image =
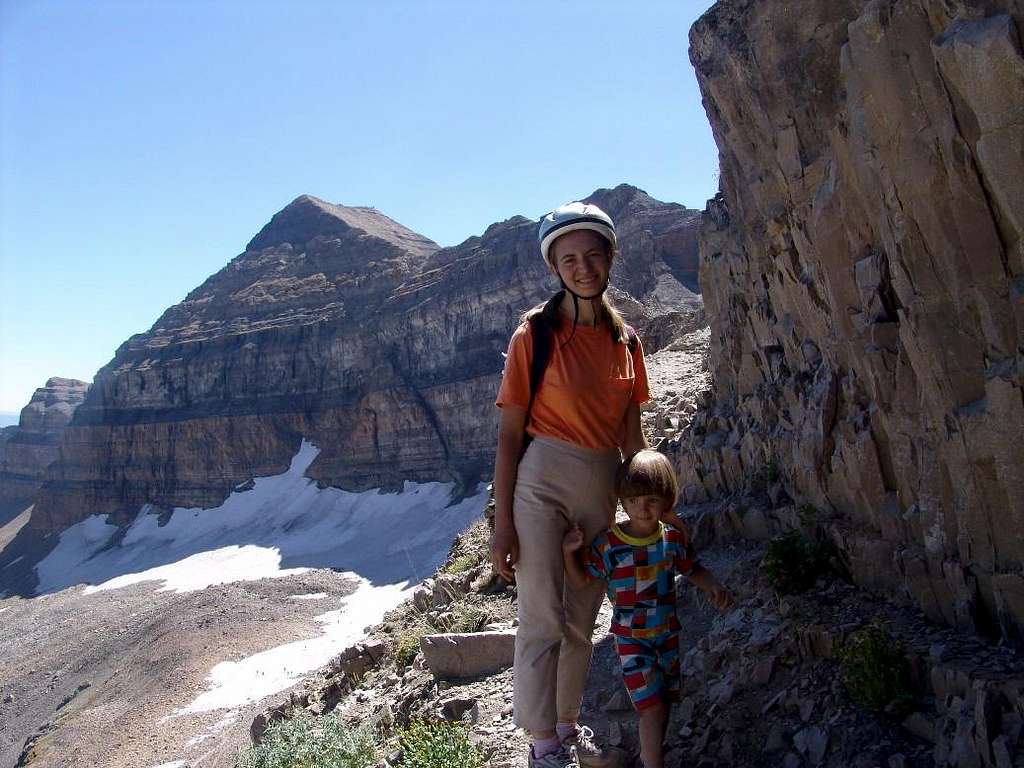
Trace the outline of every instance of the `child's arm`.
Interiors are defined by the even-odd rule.
[[[569,582],[575,589],[582,589],[588,584],[591,578],[580,563],[579,554],[584,542],[583,531],[577,523],[566,534],[563,540],[562,548],[565,572]]]
[[[704,592],[713,606],[722,612],[732,604],[732,596],[728,589],[709,571],[696,562],[686,577]]]

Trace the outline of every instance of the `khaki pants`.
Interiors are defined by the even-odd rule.
[[[561,543],[572,524],[578,522],[584,532],[586,546],[615,520],[614,476],[620,460],[618,449],[597,452],[552,438],[536,437],[519,464],[514,496],[513,516],[520,548],[516,571],[519,623],[516,640],[514,668],[514,723],[532,732],[551,730],[557,721],[569,722],[577,720],[591,654],[591,636],[604,591],[604,581],[594,580],[582,591],[565,585]]]

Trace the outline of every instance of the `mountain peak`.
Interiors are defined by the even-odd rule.
[[[308,241],[319,236],[341,235],[355,230],[391,243],[413,254],[425,256],[437,250],[440,246],[427,238],[401,225],[372,207],[346,206],[330,203],[311,195],[303,194],[296,198],[274,216],[246,246],[247,251],[260,250],[287,243],[301,250]]]
[[[587,202],[593,202],[606,209],[614,209],[621,210],[628,206],[644,208],[663,205],[661,201],[655,200],[643,190],[630,184],[622,183],[611,189],[601,188],[596,190],[583,200]]]

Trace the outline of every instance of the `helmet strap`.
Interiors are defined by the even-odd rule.
[[[598,302],[607,290],[609,286],[609,281],[607,280],[602,288],[596,295],[588,297],[583,296],[576,293],[569,288],[563,280],[559,278],[562,289],[566,291],[573,296],[574,301],[574,305],[580,300],[584,300],[592,302]]]
[[[596,296],[588,297],[581,296],[570,289],[565,282],[559,277],[562,289],[570,294],[573,300],[574,315],[572,328],[570,336],[561,346],[564,346],[570,342],[574,336],[579,317],[579,301],[582,299],[590,302],[596,321],[600,299],[607,289],[609,284],[607,280],[601,290]]]

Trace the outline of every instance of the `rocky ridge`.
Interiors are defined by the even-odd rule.
[[[936,624],[918,609],[893,604],[854,584],[840,559],[803,594],[780,595],[759,566],[769,541],[787,531],[802,529],[821,538],[831,523],[823,512],[808,521],[809,509],[789,497],[783,477],[760,473],[727,499],[681,506],[704,562],[731,588],[737,601],[731,611],[718,615],[697,592],[680,583],[684,697],[673,710],[667,734],[667,765],[766,767],[828,766],[832,768],[1011,766],[1024,764],[1024,661],[1019,650]],[[528,738],[512,724],[509,644],[464,633],[484,630],[510,638],[515,629],[515,589],[492,577],[487,561],[488,526],[482,521],[453,544],[447,563],[417,589],[412,599],[300,689],[257,716],[250,732],[259,741],[271,723],[306,712],[318,717],[334,712],[351,724],[373,723],[384,739],[415,718],[462,722],[493,768],[521,765]],[[708,330],[697,328],[649,357],[654,401],[644,420],[649,439],[671,449],[675,419],[685,435],[692,413],[712,395],[706,369]],[[907,665],[913,700],[907,708],[887,715],[865,711],[853,701],[843,681],[842,647],[858,632],[878,622],[885,627]],[[583,718],[602,742],[618,750],[625,768],[637,768],[638,735],[608,628],[610,609],[605,605],[595,633],[595,654],[584,699]],[[400,750],[386,754],[386,765],[401,766]],[[458,666],[472,656],[472,668]]]
[[[21,412],[18,425],[0,429],[0,527],[29,506],[42,485],[46,470],[59,456],[59,448],[64,431],[70,422],[77,407],[83,402],[89,385],[81,381],[52,376],[42,388],[36,389],[30,401]]]
[[[454,480],[466,489],[490,473],[495,443],[494,401],[507,341],[522,312],[550,295],[556,286],[536,252],[536,221],[515,216],[452,248],[442,248],[370,208],[347,208],[303,195],[277,214],[234,260],[162,315],[149,332],[130,338],[100,372],[64,437],[60,462],[50,470],[30,520],[16,544],[0,555],[0,567],[28,551],[43,552],[59,531],[91,514],[105,514],[127,524],[145,503],[160,509],[217,506],[232,489],[252,478],[282,473],[304,437],[322,450],[307,474],[323,484],[354,490],[400,487],[404,481]],[[696,212],[654,200],[634,187],[623,185],[588,196],[616,218],[624,248],[613,269],[614,298],[650,345],[669,339],[678,327],[692,325],[701,299],[690,290],[696,270]],[[22,568],[18,589],[28,589],[32,576]]]
[[[680,591],[684,685],[682,702],[673,709],[667,736],[666,765],[874,768],[1020,765],[1024,660],[1014,648],[994,646],[933,623],[918,611],[889,604],[834,574],[821,579],[805,594],[780,596],[758,571],[766,535],[788,529],[797,513],[791,502],[775,506],[761,493],[748,493],[736,499],[688,508],[704,561],[725,579],[736,596],[735,608],[720,616],[688,587]],[[503,768],[521,764],[529,740],[511,722],[511,645],[515,624],[515,590],[491,579],[486,564],[486,529],[483,523],[454,544],[448,563],[418,589],[414,598],[287,699],[266,709],[253,721],[252,737],[259,742],[273,723],[305,713],[318,717],[333,713],[352,725],[372,723],[386,743],[389,734],[418,718],[463,723],[490,767]],[[914,698],[911,708],[893,716],[865,711],[852,701],[843,680],[842,647],[855,633],[880,621],[906,657]],[[584,698],[583,719],[619,755],[623,768],[638,768],[638,734],[608,627],[610,612],[605,605],[595,636],[595,653]],[[438,626],[467,615],[473,622],[455,634],[425,635],[411,658],[401,653],[408,637],[424,634],[424,618]],[[392,748],[380,766],[401,766],[401,750]],[[761,521],[761,527],[744,529],[740,519]]]
[[[924,611],[932,619],[994,637],[1020,639],[1024,629],[1024,368],[1024,202],[1019,181],[1024,170],[1024,62],[1020,45],[1024,8],[1018,1],[893,0],[775,3],[721,0],[692,27],[690,51],[721,157],[721,194],[706,208],[700,229],[701,283],[710,330],[714,394],[673,448],[691,502],[741,489],[754,473],[778,471],[789,494],[829,513],[829,534],[857,583]]]

